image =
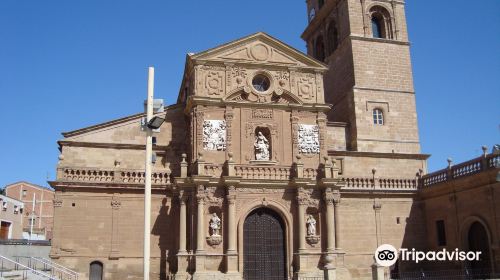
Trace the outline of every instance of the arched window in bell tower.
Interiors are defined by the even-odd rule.
[[[325,56],[324,41],[322,36],[321,35],[316,38],[315,47],[315,58],[321,61],[323,61],[325,60]]]
[[[336,23],[335,21],[331,21],[329,25],[328,26],[328,30],[327,35],[328,33],[328,37],[327,39],[329,44],[327,45],[329,46],[328,51],[328,55],[330,55],[337,49],[338,45],[338,33]]]
[[[388,11],[384,8],[380,6],[375,6],[370,9],[371,29],[373,38],[378,38],[391,39],[393,38],[392,34],[391,17]]]
[[[377,15],[372,15],[371,23],[372,25],[372,33],[374,38],[384,38],[382,35],[382,26],[381,19],[376,16]]]

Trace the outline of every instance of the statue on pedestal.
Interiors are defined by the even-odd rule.
[[[306,222],[307,226],[307,235],[310,236],[315,236],[316,234],[316,221],[312,215],[309,215]]]
[[[267,138],[259,131],[254,144],[255,150],[255,159],[258,160],[268,160],[270,159],[269,148],[269,142]]]
[[[221,221],[219,217],[218,217],[216,213],[213,213],[210,222],[210,227],[212,230],[212,236],[220,236]]]

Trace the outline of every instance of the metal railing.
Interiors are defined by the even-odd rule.
[[[467,268],[463,268],[465,269],[447,270],[427,271],[423,270],[419,271],[409,272],[391,273],[390,279],[417,280],[458,280],[481,279],[498,279],[500,275],[499,273],[493,273],[489,270],[473,269]]]
[[[67,279],[73,279],[77,280],[78,278],[78,274],[77,272],[72,270],[57,263],[45,258],[37,257],[31,257],[34,259],[38,260],[43,263],[53,267],[55,267],[66,272],[66,273],[72,277],[68,278],[64,278]]]
[[[36,275],[52,280],[57,280],[57,278],[56,277],[34,269],[30,267],[0,255],[0,277],[4,277],[4,274],[6,274],[10,272],[15,273],[16,271],[21,273],[20,277],[22,277],[21,279],[25,280],[30,279],[27,277],[31,274]]]
[[[58,264],[56,264],[51,261],[47,260],[43,258],[24,256],[14,256],[17,263],[21,263],[20,259],[21,260],[26,260],[26,265],[32,269],[37,271],[41,271],[55,278],[53,279],[66,280],[78,280],[78,275],[76,272],[69,269]]]

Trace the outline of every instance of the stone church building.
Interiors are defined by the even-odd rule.
[[[378,245],[386,243],[399,247],[427,248],[429,239],[424,204],[419,197],[418,187],[426,168],[427,155],[421,155],[408,39],[403,1],[377,0],[307,0],[309,23],[302,35],[307,44],[308,54],[303,53],[268,35],[260,32],[199,53],[187,55],[183,77],[176,103],[156,112],[165,122],[154,135],[153,189],[151,219],[151,279],[309,279],[322,279],[325,265],[334,269],[337,279],[369,279],[386,275],[391,271],[409,271],[417,269],[405,261],[386,269],[374,265],[373,254]],[[134,115],[65,133],[59,142],[60,152],[56,180],[50,183],[56,190],[54,203],[55,211],[51,258],[81,273],[83,278],[98,279],[136,279],[142,279],[145,134],[140,128],[144,113]]]

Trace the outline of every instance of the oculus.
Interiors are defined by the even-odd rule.
[[[257,74],[252,80],[252,84],[255,90],[261,93],[262,93],[266,91],[270,88],[270,81],[268,77],[262,74]]]

